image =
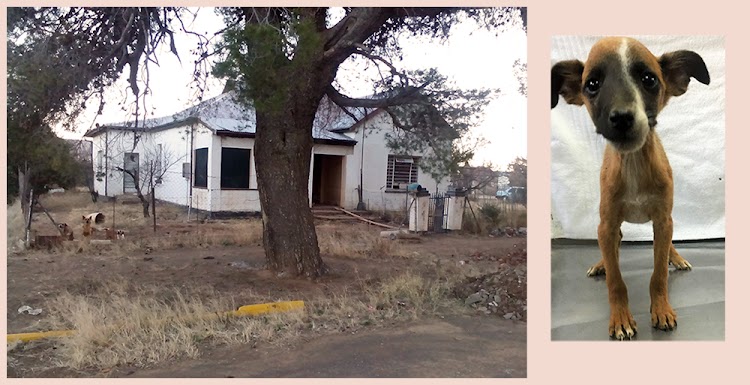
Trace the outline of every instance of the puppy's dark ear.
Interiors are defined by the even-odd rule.
[[[577,105],[583,105],[583,100],[581,87],[582,81],[582,75],[584,67],[583,63],[578,60],[569,60],[556,63],[552,68],[551,72],[552,76],[551,81],[551,107],[553,108],[557,105],[559,95],[563,96],[567,103]]]
[[[685,50],[682,50],[663,54],[659,59],[659,63],[666,83],[666,91],[668,95],[675,96],[681,95],[687,91],[688,86],[691,77],[704,84],[710,84],[710,77],[706,66],[701,56],[694,52]]]

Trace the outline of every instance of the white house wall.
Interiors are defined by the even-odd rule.
[[[143,134],[134,152],[141,154],[141,164],[148,149],[162,143],[163,151],[171,153],[177,160],[168,170],[156,191],[156,198],[182,205],[192,202],[191,206],[196,209],[214,212],[259,212],[260,208],[253,148],[255,139],[218,136],[202,124],[196,124]],[[387,147],[385,135],[393,130],[393,125],[386,113],[382,112],[357,126],[355,130],[345,134],[357,141],[357,146],[315,144],[311,155],[310,185],[312,182],[312,157],[316,154],[343,156],[342,173],[344,180],[341,197],[345,208],[354,209],[358,202],[357,188],[360,180],[360,164],[363,164],[363,200],[369,210],[406,210],[407,195],[403,192],[388,192],[385,188],[387,176],[387,162],[390,151]],[[100,194],[111,196],[123,194],[122,173],[113,167],[122,167],[124,153],[132,150],[133,133],[128,131],[110,130],[92,138],[94,170],[98,169],[98,151],[104,149],[105,137],[109,136],[109,169],[107,174],[105,191],[105,179],[94,181],[94,187]],[[250,185],[249,190],[220,190],[221,147],[251,148]],[[208,148],[208,179],[207,188],[196,187],[190,188],[190,180],[182,175],[182,163],[194,163],[192,157],[193,151],[199,148]],[[432,193],[447,190],[447,181],[439,183],[419,168],[417,181]],[[362,131],[366,129],[366,138],[362,138]],[[191,145],[190,132],[194,127]]]
[[[90,139],[92,143],[92,163],[94,170],[94,190],[103,195],[107,195],[106,189],[107,183],[105,183],[105,178],[109,177],[109,173],[105,172],[104,149],[104,136],[102,135]]]
[[[188,206],[189,196],[189,190],[190,178],[183,175],[183,163],[189,163],[191,159],[190,136],[191,126],[185,126],[156,132],[149,135],[144,135],[139,144],[144,150],[157,148],[160,144],[162,147],[162,161],[163,165],[168,167],[164,173],[160,184],[156,185],[155,190],[156,199],[173,203],[184,206]],[[141,158],[142,164],[145,159]]]
[[[191,154],[197,149],[204,148],[208,148],[209,154],[209,168],[210,170],[211,149],[214,136],[211,130],[201,124],[197,124],[195,127]],[[198,187],[192,187],[192,203],[191,207],[201,210],[207,211],[211,211],[211,196],[208,188]],[[193,175],[195,171],[195,163],[191,156],[191,164]]]
[[[214,136],[214,143],[217,143],[215,155],[210,155],[209,166],[214,172],[215,180],[217,189],[213,191],[212,203],[215,211],[236,212],[260,212],[260,206],[259,194],[257,190],[257,178],[254,157],[254,138],[246,138],[224,137]],[[220,190],[221,161],[221,147],[250,149],[250,167],[249,190]]]
[[[362,123],[346,135],[357,141],[352,156],[347,156],[345,168],[346,172],[345,195],[344,203],[346,208],[352,209],[356,208],[358,201],[357,189],[360,179],[360,163],[364,158],[362,175],[363,185],[363,200],[368,210],[405,210],[407,206],[407,197],[405,192],[386,192],[387,168],[388,155],[392,152],[387,146],[386,134],[393,132],[393,124],[387,113],[381,111]],[[447,188],[448,183],[447,179],[439,183],[419,168],[418,172],[417,181],[433,195],[437,190],[444,192]],[[423,154],[409,154],[417,157]],[[364,129],[366,137],[361,137]]]
[[[93,138],[92,139],[93,165],[95,173],[95,189],[100,195],[110,196],[114,196],[123,194],[123,176],[121,171],[115,169],[123,166],[125,152],[130,152],[133,148],[133,132],[118,130],[108,130]],[[103,175],[96,176],[100,169]],[[133,152],[139,152],[138,148]],[[101,150],[101,156],[98,155]]]
[[[106,170],[106,176],[102,176],[101,180],[95,179],[94,187],[101,195],[114,196],[123,195],[123,173],[116,168],[123,167],[125,152],[139,153],[139,166],[142,170],[150,159],[156,157],[159,143],[162,147],[162,167],[169,167],[165,171],[160,183],[156,185],[155,192],[157,199],[183,205],[188,205],[189,189],[189,179],[183,176],[182,164],[190,161],[191,152],[190,147],[190,127],[186,126],[166,130],[142,134],[133,149],[134,135],[132,131],[110,129],[92,138],[94,159],[93,166],[96,174],[100,170]],[[98,152],[103,151],[100,158]]]

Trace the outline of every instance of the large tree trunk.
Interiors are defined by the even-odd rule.
[[[294,97],[288,97],[280,108],[263,109],[256,112],[255,160],[263,223],[263,240],[268,268],[274,272],[315,277],[325,274],[327,268],[321,258],[311,210],[309,204],[308,185],[312,146],[312,124],[319,100],[314,97],[298,95]]]
[[[321,257],[309,199],[309,183],[313,141],[313,125],[319,104],[326,90],[334,78],[338,64],[324,63],[324,40],[319,32],[325,26],[325,13],[322,9],[304,8],[300,12],[303,16],[294,57],[291,62],[287,62],[284,52],[273,47],[260,62],[260,69],[266,79],[251,94],[256,110],[255,160],[263,223],[263,240],[268,268],[276,273],[314,278],[325,274],[328,270]],[[314,26],[318,31],[313,31],[309,28]],[[254,72],[251,76],[260,76]]]

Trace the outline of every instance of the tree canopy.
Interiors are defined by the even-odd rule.
[[[473,20],[482,28],[498,32],[515,27],[525,28],[525,8],[346,8],[337,11],[325,8],[223,8],[222,12],[228,27],[223,41],[215,51],[225,55],[213,71],[216,76],[223,77],[238,85],[242,95],[257,108],[279,108],[285,89],[283,85],[294,81],[286,76],[294,66],[323,66],[323,94],[339,106],[347,108],[379,108],[385,110],[399,130],[388,134],[388,145],[396,153],[425,153],[419,167],[438,180],[453,174],[473,157],[473,146],[460,145],[455,139],[461,138],[482,119],[482,110],[497,90],[485,89],[461,89],[434,68],[416,69],[398,68],[404,51],[403,36],[414,36],[445,42],[454,26],[464,21]],[[346,61],[360,59],[377,69],[378,76],[371,80],[372,94],[365,98],[355,98],[344,94],[336,78],[338,67]],[[521,83],[525,65],[518,62],[516,66],[517,76]],[[519,92],[525,93],[525,80],[519,87]]]

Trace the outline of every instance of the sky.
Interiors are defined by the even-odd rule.
[[[526,64],[527,53],[525,33],[519,28],[499,33],[479,29],[473,21],[468,21],[454,27],[447,42],[432,42],[411,38],[403,40],[404,56],[399,68],[414,69],[435,67],[461,88],[488,88],[499,89],[499,94],[486,105],[482,122],[470,131],[470,139],[484,138],[485,144],[477,149],[471,164],[475,166],[489,164],[502,170],[517,157],[526,157],[527,139],[527,98],[518,92],[519,83],[513,71],[513,64],[517,59]],[[147,99],[148,117],[167,116],[182,110],[196,103],[195,89],[190,89],[193,70],[193,57],[190,52],[197,42],[193,37],[176,34],[176,44],[180,61],[165,48],[158,56],[159,66],[149,64],[151,92]],[[133,98],[123,77],[110,89],[105,92],[106,106],[102,115],[96,116],[98,105],[91,105],[80,117],[75,132],[58,130],[59,135],[68,138],[79,138],[96,123],[102,124],[131,120]],[[186,23],[189,29],[203,33],[212,34],[223,27],[222,19],[210,7],[198,10],[195,22]],[[348,63],[339,69],[338,82],[347,82],[346,90],[356,96],[357,89],[364,93],[372,88],[360,79],[361,68]],[[221,94],[223,82],[213,78],[206,89],[204,99]]]

